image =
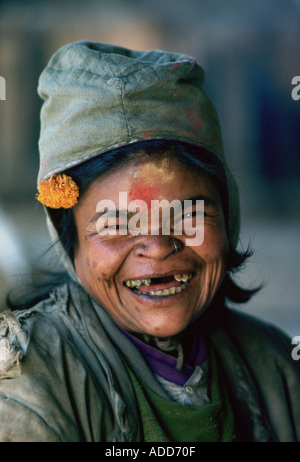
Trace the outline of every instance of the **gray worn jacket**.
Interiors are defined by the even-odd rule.
[[[142,441],[137,404],[129,376],[122,357],[125,357],[137,374],[159,395],[166,398],[165,393],[133,344],[123,334],[104,310],[92,301],[84,291],[74,283],[58,286],[48,299],[27,310],[0,314],[0,441],[29,442]],[[283,334],[273,327],[262,323],[251,317],[229,310],[222,324],[213,332],[211,340],[230,392],[241,439],[245,441],[300,441],[300,366],[291,356],[291,343]]]

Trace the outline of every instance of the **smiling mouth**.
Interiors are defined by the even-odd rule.
[[[136,294],[140,295],[158,297],[163,297],[172,296],[180,293],[184,291],[191,281],[193,277],[193,273],[184,273],[180,274],[177,274],[165,277],[154,278],[150,278],[134,280],[126,280],[124,284]]]

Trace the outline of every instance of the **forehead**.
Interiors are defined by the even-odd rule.
[[[102,199],[109,199],[118,202],[117,199],[119,192],[127,192],[128,196],[128,200],[142,200],[150,206],[151,200],[158,199],[166,199],[170,200],[177,199],[183,199],[200,194],[209,195],[216,200],[218,193],[213,181],[207,175],[207,174],[199,169],[189,167],[183,163],[174,158],[168,153],[157,155],[150,155],[142,153],[118,168],[109,172],[95,180],[85,193],[83,202],[96,202]]]

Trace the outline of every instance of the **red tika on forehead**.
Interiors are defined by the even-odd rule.
[[[158,189],[158,188],[145,183],[144,179],[142,178],[140,179],[135,179],[132,183],[131,188],[129,192],[129,198],[132,200],[143,200],[147,205],[149,209],[151,206],[151,200],[153,200],[157,199]]]
[[[156,161],[146,161],[138,170],[133,173],[133,177],[131,181],[131,187],[129,193],[130,200],[143,200],[147,205],[148,209],[151,209],[151,200],[159,200],[159,192],[162,185],[162,181],[166,183],[173,181],[174,174],[170,166],[170,160],[168,157],[164,157]]]

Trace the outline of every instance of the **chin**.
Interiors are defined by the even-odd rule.
[[[191,322],[185,322],[177,324],[171,323],[170,322],[166,323],[161,323],[153,324],[151,327],[147,326],[147,328],[143,329],[141,333],[146,334],[156,337],[172,337],[177,335],[184,331],[190,323]]]

